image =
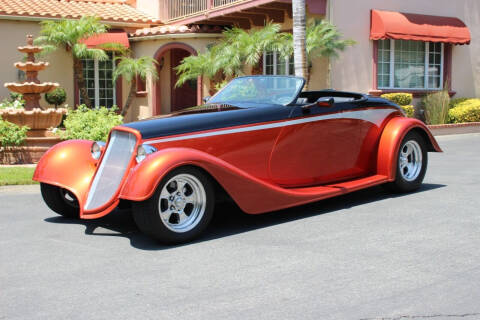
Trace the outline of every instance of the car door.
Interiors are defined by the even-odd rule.
[[[280,185],[287,187],[294,187],[326,184],[339,181],[352,179],[370,174],[374,169],[376,146],[381,126],[377,123],[383,121],[384,115],[374,114],[378,110],[363,107],[358,104],[350,102],[339,102],[330,107],[315,106],[305,111],[301,106],[293,106],[290,124],[282,128],[272,151],[269,165],[271,180]]]

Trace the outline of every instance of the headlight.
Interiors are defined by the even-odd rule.
[[[139,163],[145,159],[147,155],[153,153],[157,151],[158,150],[154,147],[150,145],[146,144],[142,144],[137,148],[137,152],[136,159],[137,163]]]
[[[93,143],[91,147],[91,154],[93,159],[97,160],[100,158],[106,144],[104,144],[106,143],[101,141],[97,141]]]

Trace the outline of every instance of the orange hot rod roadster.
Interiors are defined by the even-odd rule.
[[[131,203],[134,219],[141,231],[163,242],[177,243],[191,240],[202,232],[211,220],[218,191],[224,191],[244,211],[253,215],[312,202],[384,183],[396,192],[407,192],[419,188],[426,172],[428,151],[442,152],[437,143],[425,125],[417,120],[405,117],[398,106],[386,100],[358,94],[330,90],[302,92],[305,80],[294,77],[270,76],[248,76],[236,78],[203,105],[167,115],[117,126],[111,130],[107,143],[82,140],[65,141],[52,148],[41,158],[33,178],[40,182],[43,199],[52,210],[64,216],[85,219],[99,218],[111,212],[123,200]]]

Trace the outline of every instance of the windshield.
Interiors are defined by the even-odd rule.
[[[301,78],[284,76],[248,76],[234,79],[208,101],[208,103],[218,103],[229,104],[242,102],[261,103],[287,105],[293,102],[303,87],[305,81]]]

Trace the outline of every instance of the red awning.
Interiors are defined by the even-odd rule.
[[[464,23],[458,18],[394,12],[389,11],[371,10],[371,25],[370,40],[397,39],[448,43],[457,44],[469,44],[471,40],[470,32]]]
[[[127,48],[129,48],[130,47],[128,38],[127,33],[123,32],[108,32],[110,33],[105,33],[93,36],[81,41],[82,42],[86,44],[89,48],[95,48],[100,46],[104,44],[111,43],[120,44]],[[109,49],[104,49],[107,50]]]

